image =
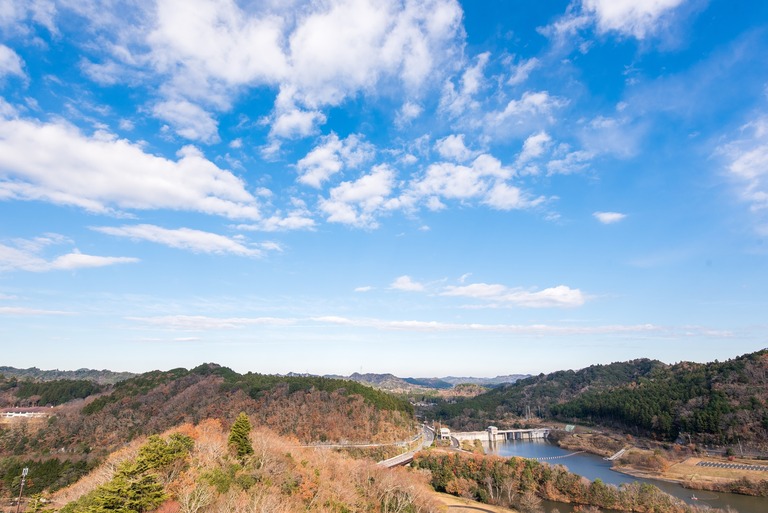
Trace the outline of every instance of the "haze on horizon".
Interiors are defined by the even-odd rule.
[[[48,369],[88,368],[138,372],[215,362],[240,372],[333,374],[392,373],[400,377],[479,376],[548,372],[640,358],[673,362],[723,360],[766,347],[768,299],[768,3],[755,1],[695,0],[562,0],[532,5],[524,1],[362,0],[255,2],[224,0],[73,2],[66,0],[9,0],[0,9],[0,327],[4,365]]]

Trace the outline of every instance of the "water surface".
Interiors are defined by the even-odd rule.
[[[637,481],[653,484],[666,492],[691,504],[721,508],[729,506],[741,513],[768,513],[768,498],[761,498],[730,494],[687,490],[676,484],[658,480],[637,478],[611,470],[611,463],[598,456],[586,453],[574,454],[543,439],[527,441],[510,441],[495,444],[494,448],[485,447],[488,453],[503,456],[518,456],[537,459],[553,464],[559,464],[566,467],[572,472],[592,480],[599,478],[603,481],[618,486],[622,484]],[[556,507],[562,513],[572,510],[567,505],[558,503],[547,503],[548,508]],[[695,495],[699,500],[691,499]]]

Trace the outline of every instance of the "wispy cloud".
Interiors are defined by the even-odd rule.
[[[475,283],[461,286],[448,286],[441,294],[442,296],[465,297],[488,302],[494,305],[504,305],[534,308],[571,307],[582,306],[586,301],[586,296],[578,289],[573,289],[565,285],[561,285],[537,291],[531,291],[518,288],[511,288],[498,284]]]
[[[16,239],[13,246],[0,244],[0,271],[17,271],[44,272],[62,270],[72,270],[103,267],[112,265],[139,262],[139,258],[127,257],[118,257],[90,255],[81,253],[76,249],[68,253],[48,259],[42,255],[46,247],[53,245],[69,242],[60,236],[52,234],[48,236],[31,239]]]
[[[110,235],[129,238],[137,241],[141,240],[153,242],[167,246],[199,253],[218,254],[230,254],[247,257],[258,257],[263,256],[263,249],[280,249],[275,247],[250,245],[238,240],[218,234],[187,228],[169,229],[153,225],[143,224],[139,225],[127,225],[119,227],[91,227],[95,231]]]
[[[75,312],[39,309],[23,307],[0,307],[0,315],[15,316],[48,316],[75,315]]]
[[[262,317],[231,317],[225,318],[197,315],[175,315],[171,316],[141,317],[127,317],[127,319],[148,326],[174,330],[191,331],[223,330],[238,329],[248,326],[258,325],[263,326],[287,326],[295,324],[298,320],[290,318]]]
[[[460,323],[438,321],[359,318],[334,315],[328,315],[299,318],[293,317],[284,318],[270,317],[242,317],[220,318],[216,317],[176,315],[175,316],[141,317],[128,317],[127,319],[148,327],[181,331],[210,331],[240,329],[256,326],[276,328],[284,327],[292,330],[299,326],[360,328],[390,331],[429,332],[453,332],[457,331],[506,333],[535,336],[557,336],[623,335],[664,338],[669,337],[703,337],[724,338],[733,337],[733,332],[694,325],[672,326],[649,324],[576,325],[567,323],[557,324],[506,324]]]

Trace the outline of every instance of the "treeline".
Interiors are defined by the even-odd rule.
[[[416,454],[413,465],[431,471],[431,483],[436,490],[491,504],[513,507],[525,513],[539,511],[542,499],[622,511],[642,513],[693,513],[699,510],[663,492],[653,485],[637,482],[624,485],[620,488],[606,484],[598,479],[593,482],[571,473],[563,465],[552,466],[529,459],[427,451]]]
[[[203,364],[189,371],[181,368],[164,372],[158,371],[148,372],[127,380],[117,383],[111,393],[95,400],[83,409],[83,413],[90,414],[100,411],[104,406],[144,394],[155,388],[189,376],[217,376],[223,379],[221,390],[225,393],[243,389],[251,398],[256,399],[279,386],[287,386],[289,393],[304,392],[315,390],[326,392],[338,392],[348,395],[357,395],[376,408],[391,411],[399,411],[412,415],[413,407],[409,402],[386,393],[353,381],[312,376],[287,376],[267,375],[250,372],[242,375],[228,368],[213,364]]]
[[[0,366],[0,374],[9,377],[15,377],[19,379],[38,381],[71,380],[86,380],[95,382],[103,385],[116,383],[134,376],[134,373],[124,372],[115,372],[107,370],[79,369],[74,371],[50,370],[42,370],[35,367],[24,369],[20,369],[7,366]]]
[[[67,486],[75,482],[94,468],[89,463],[83,460],[76,461],[64,460],[53,458],[41,460],[24,460],[12,457],[0,459],[0,496],[4,497],[13,496],[19,492],[21,475],[24,468],[28,468],[28,475],[25,485],[25,495],[32,495],[46,491],[54,491]]]
[[[15,377],[7,378],[0,374],[0,391],[4,393],[6,405],[15,406],[56,406],[77,399],[82,399],[100,392],[104,387],[92,381],[84,380],[74,380],[64,379],[48,381],[41,381],[19,380]]]

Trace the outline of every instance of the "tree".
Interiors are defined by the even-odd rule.
[[[231,428],[228,440],[228,444],[233,447],[239,459],[243,459],[247,456],[252,455],[254,451],[249,437],[251,429],[251,425],[247,415],[242,411],[238,416]]]

